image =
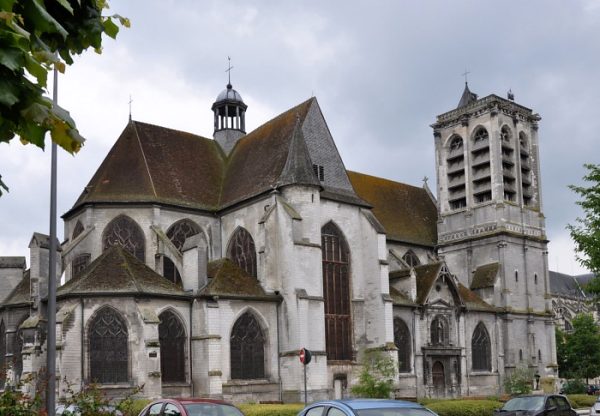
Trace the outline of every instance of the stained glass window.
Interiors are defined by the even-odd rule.
[[[169,257],[165,256],[163,258],[163,277],[179,286],[182,286],[182,282],[180,273],[173,261]]]
[[[257,320],[250,312],[246,312],[236,321],[233,327],[230,340],[231,379],[257,379],[265,377],[264,362],[264,351],[265,341],[263,333]]]
[[[177,249],[181,252],[186,239],[191,236],[198,234],[201,230],[199,226],[190,220],[184,219],[179,221],[174,224],[168,229],[166,234],[167,236]]]
[[[145,249],[145,241],[143,233],[139,226],[130,218],[124,215],[120,215],[110,222],[105,229],[103,236],[103,251],[113,246],[120,246],[142,261],[145,261],[144,257]]]
[[[185,350],[186,336],[184,328],[179,318],[172,311],[165,311],[159,315],[160,322],[159,327],[160,354],[161,362],[161,373],[163,382],[186,382],[185,369]]]
[[[109,307],[104,307],[95,316],[89,326],[89,346],[90,368],[90,380],[97,383],[119,383],[128,381],[128,333],[125,321],[116,310]]]
[[[250,276],[257,277],[257,262],[254,242],[249,232],[242,228],[238,228],[231,238],[228,248],[228,252],[227,256],[242,269],[246,271]]]
[[[491,345],[489,336],[484,324],[481,321],[474,330],[471,343],[472,349],[473,371],[491,371]]]
[[[81,275],[85,269],[89,264],[92,256],[88,253],[84,253],[75,257],[72,263],[72,269],[71,273],[73,279]]]
[[[408,250],[404,255],[402,258],[407,264],[410,267],[415,267],[421,264],[416,254],[411,250]]]
[[[398,318],[394,318],[394,342],[398,350],[399,373],[411,372],[411,341],[410,332],[406,324],[403,319],[396,317]]]
[[[12,347],[13,358],[12,356],[13,368],[14,374],[17,380],[19,380],[22,374],[23,368],[22,354],[23,346],[23,334],[22,330],[18,329],[16,333],[13,334]],[[24,321],[24,320],[16,327],[19,328]]]
[[[352,360],[352,330],[350,298],[350,268],[349,249],[345,239],[337,226],[330,222],[322,228],[322,258],[326,340],[326,350],[328,360]]]

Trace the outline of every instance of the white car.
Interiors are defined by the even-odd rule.
[[[590,409],[589,414],[591,416],[600,416],[600,397],[598,397],[596,401],[592,406]]]

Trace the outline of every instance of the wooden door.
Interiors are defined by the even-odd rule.
[[[445,397],[445,373],[443,364],[439,361],[435,361],[433,365],[432,370],[432,378],[434,389],[434,393],[436,397]]]

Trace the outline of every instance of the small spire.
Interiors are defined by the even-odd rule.
[[[423,179],[424,185],[425,186],[429,185],[428,184],[428,180],[430,179],[426,176],[425,175]]]
[[[131,94],[129,96],[129,103],[128,101],[129,107],[129,121],[132,121],[132,102],[133,102]]]
[[[228,81],[227,88],[230,89],[232,88],[231,79],[231,71],[233,68],[231,65],[231,59],[228,55],[227,60],[228,58],[228,69],[225,70],[225,72],[228,72]]]
[[[471,71],[468,71],[465,67],[465,72],[462,74],[460,75],[464,76],[465,80],[465,85],[469,84],[468,83],[468,79],[467,77],[470,72]]]

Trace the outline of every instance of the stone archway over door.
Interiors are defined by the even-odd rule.
[[[445,397],[445,373],[443,364],[439,361],[435,361],[432,368],[432,380],[434,388],[434,392],[435,396],[440,397]]]

